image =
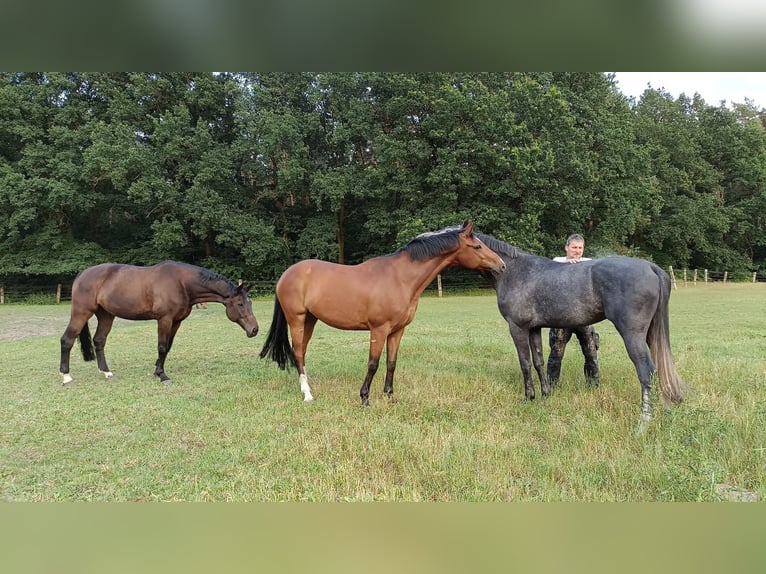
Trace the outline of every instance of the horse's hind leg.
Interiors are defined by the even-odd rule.
[[[299,382],[301,391],[304,396],[304,402],[310,402],[314,400],[308,380],[305,364],[305,356],[308,345],[313,333],[317,320],[315,316],[307,312],[306,313],[291,320],[290,327],[290,332],[293,346],[293,350],[299,375]]]
[[[652,417],[652,407],[650,393],[652,380],[656,372],[656,368],[650,354],[646,341],[646,334],[629,336],[624,337],[626,349],[630,358],[635,366],[642,389],[641,410],[641,421],[646,422],[650,421]]]
[[[96,312],[98,323],[96,331],[93,337],[93,343],[95,350],[96,358],[99,371],[105,376],[106,380],[114,379],[114,374],[110,371],[105,358],[105,348],[106,340],[114,322],[115,316],[107,312],[103,308],[99,308]]]
[[[90,314],[84,314],[76,317],[72,317],[65,331],[60,340],[61,355],[60,356],[60,373],[62,377],[62,384],[67,386],[75,382],[70,373],[70,361],[71,351],[75,340],[87,324]],[[84,348],[84,356],[88,356],[86,354],[87,350]]]

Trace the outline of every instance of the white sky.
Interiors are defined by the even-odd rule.
[[[734,102],[743,104],[746,98],[752,100],[758,108],[766,108],[766,72],[616,72],[615,78],[618,83],[618,88],[627,96],[633,96],[638,100],[649,83],[653,89],[664,89],[676,99],[682,92],[691,97],[698,92],[708,105],[717,106],[721,100],[726,100],[727,106]]]

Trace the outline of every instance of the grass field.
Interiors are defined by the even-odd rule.
[[[227,321],[221,305],[194,311],[182,326],[165,366],[174,384],[163,386],[152,376],[156,345],[156,323],[117,320],[107,345],[107,359],[118,380],[106,383],[93,363],[83,363],[77,343],[72,354],[72,372],[79,384],[63,389],[58,373],[59,339],[68,319],[68,305],[3,305],[0,314],[0,499],[8,501],[351,501],[714,501],[766,495],[766,285],[729,283],[678,288],[671,296],[671,340],[678,370],[693,390],[685,403],[665,412],[655,391],[655,420],[647,433],[636,435],[641,388],[619,337],[609,322],[600,323],[602,387],[587,388],[582,373],[582,359],[576,342],[569,344],[560,384],[549,399],[525,402],[516,354],[493,295],[425,297],[401,344],[393,403],[382,394],[384,365],[373,383],[369,408],[360,407],[358,393],[366,368],[368,334],[318,326],[306,359],[315,402],[304,405],[295,372],[281,372],[275,364],[257,358],[271,317],[272,299],[254,301],[262,332],[248,340],[238,326]]]

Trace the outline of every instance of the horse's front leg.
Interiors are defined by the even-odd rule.
[[[531,400],[535,399],[535,392],[534,383],[531,375],[530,360],[530,348],[529,331],[509,322],[510,330],[516,349],[524,381],[526,399]]]
[[[363,406],[369,406],[369,394],[371,383],[377,371],[384,344],[387,338],[388,333],[384,330],[380,329],[371,330],[367,373],[360,391],[360,397]]]
[[[158,320],[158,357],[154,374],[159,378],[161,382],[168,384],[172,382],[164,370],[164,364],[167,356],[171,348],[175,336],[180,326],[181,322],[163,318]]]
[[[530,329],[530,337],[529,341],[533,364],[539,378],[541,385],[541,392],[543,397],[549,396],[551,392],[551,387],[545,371],[545,364],[542,346],[541,328]]]
[[[392,333],[388,336],[386,350],[386,364],[387,368],[384,389],[384,393],[391,399],[393,399],[394,390],[393,385],[395,369],[396,369],[398,349],[404,332],[404,327],[398,331]]]

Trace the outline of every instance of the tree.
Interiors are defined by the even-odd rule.
[[[0,267],[3,273],[60,275],[73,273],[81,268],[83,261],[98,261],[105,259],[105,252],[88,232],[89,212],[100,202],[97,193],[89,189],[83,176],[83,150],[88,146],[93,100],[86,77],[80,74],[35,74],[3,74],[0,90],[0,115],[4,120],[0,166]]]

